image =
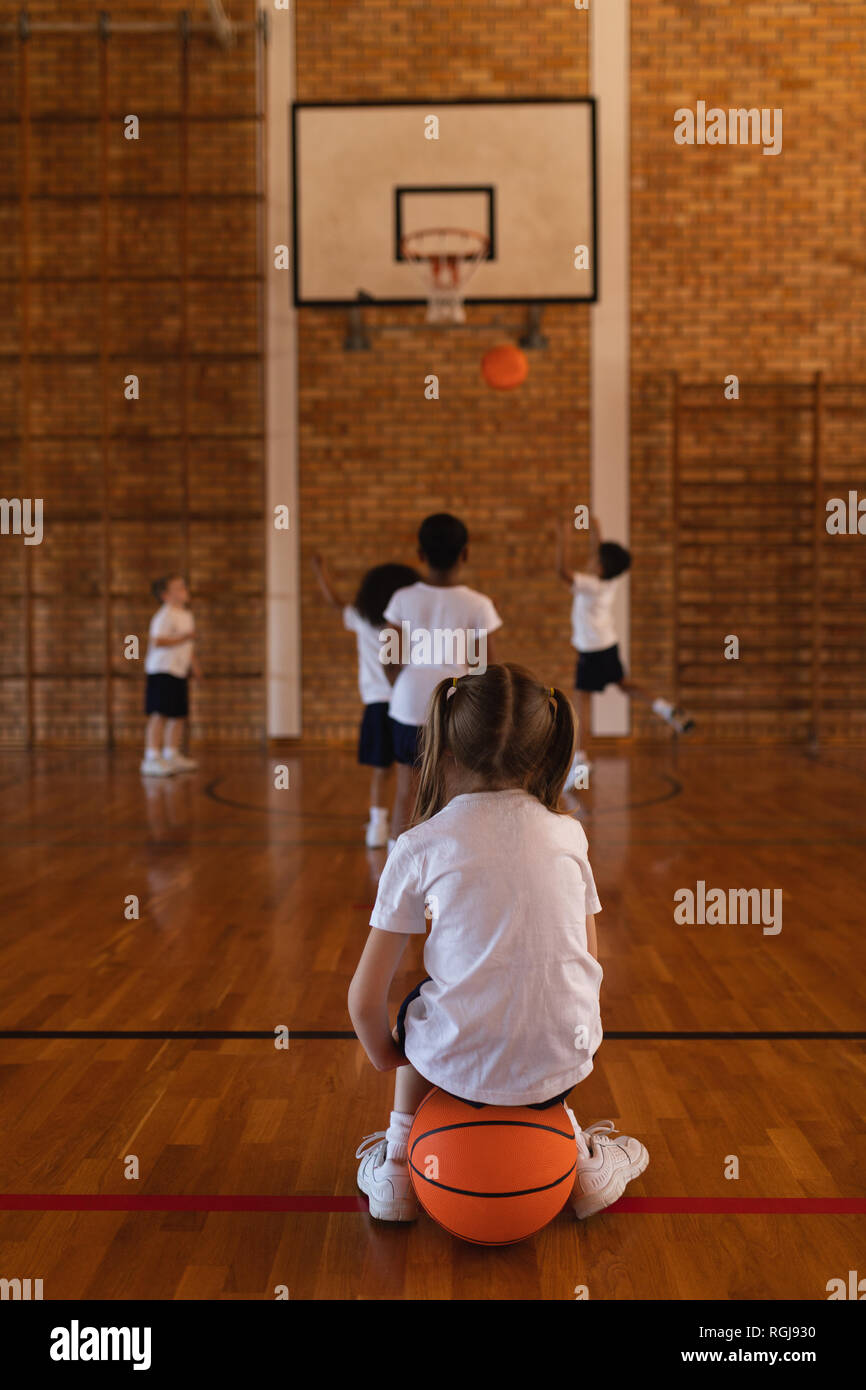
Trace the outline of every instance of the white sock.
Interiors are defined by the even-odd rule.
[[[590,1157],[589,1149],[586,1141],[584,1138],[578,1122],[567,1103],[564,1107],[571,1121],[575,1134],[578,1151],[582,1157],[586,1158]]]
[[[177,753],[176,749],[169,747],[164,747],[162,753],[163,760],[169,761],[175,757]]]
[[[371,823],[380,823],[388,819],[388,808],[384,807],[370,807],[370,819]]]
[[[407,1161],[407,1142],[414,1115],[403,1112],[391,1111],[390,1122],[386,1134],[387,1145],[386,1156],[388,1161],[405,1165]]]
[[[156,760],[159,756],[159,750],[148,746],[145,750],[145,760]]]
[[[673,705],[666,701],[659,698],[654,701],[652,705],[652,710],[665,721],[669,721],[673,711]]]

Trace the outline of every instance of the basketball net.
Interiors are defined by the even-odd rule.
[[[466,321],[464,298],[465,287],[489,249],[489,238],[482,233],[456,228],[435,228],[418,231],[405,236],[401,243],[402,254],[416,269],[425,285],[428,302],[426,321],[432,324],[460,324]]]

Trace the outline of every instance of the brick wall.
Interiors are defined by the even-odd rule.
[[[476,334],[375,333],[376,325],[422,322],[423,309],[367,310],[373,344],[371,353],[344,354],[345,315],[304,309],[299,314],[300,408],[300,501],[302,521],[303,712],[306,736],[352,739],[359,719],[353,640],[319,596],[310,572],[310,555],[320,548],[328,557],[342,589],[351,598],[365,568],[391,559],[414,564],[416,527],[426,513],[449,509],[465,519],[470,531],[470,562],[465,581],[491,595],[504,619],[501,656],[528,664],[549,682],[566,686],[573,678],[568,594],[551,573],[550,519],[588,496],[589,308],[580,305],[548,307],[543,325],[551,347],[531,357],[531,375],[519,392],[498,394],[488,389],[480,376],[480,357],[498,338]],[[314,0],[298,0],[297,11],[297,95],[299,100],[575,96],[587,92],[587,18],[563,3],[418,3],[385,4],[375,0],[330,5],[326,26]],[[472,321],[522,322],[518,306],[471,310]],[[430,372],[440,377],[440,400],[424,400],[424,378]]]
[[[803,438],[796,408],[752,414],[733,401],[729,417],[708,412],[691,416],[682,454],[691,480],[677,538],[672,528],[670,372],[716,385],[717,402],[727,373],[738,374],[744,402],[751,383],[787,378],[806,382],[819,368],[832,380],[866,379],[866,278],[862,242],[866,196],[866,6],[848,3],[745,3],[741,0],[641,0],[631,5],[632,89],[632,655],[635,674],[656,686],[669,684],[674,676],[673,545],[679,539],[688,546],[690,570],[679,610],[687,642],[686,693],[701,718],[701,737],[803,737],[803,683],[811,665],[812,517],[807,499],[811,437]],[[827,678],[824,733],[840,738],[863,733],[862,693],[866,683],[866,626],[852,599],[866,579],[862,542],[829,537],[822,545],[826,589],[824,662]],[[675,145],[673,112],[702,100],[719,107],[783,108],[783,153],[766,158],[757,147]],[[838,485],[863,486],[862,415],[843,414],[828,396],[825,496],[837,495]],[[745,635],[740,664],[722,660],[722,636],[739,624]],[[667,735],[638,711],[637,734]],[[765,594],[768,606],[755,612],[754,597]],[[718,601],[730,599],[724,627]]]
[[[779,703],[802,676],[812,558],[797,546],[795,596],[789,611],[749,617],[744,665],[723,663],[708,612],[727,576],[720,555],[703,565],[700,552],[731,516],[732,604],[768,586],[761,546],[805,525],[803,461],[809,442],[758,415],[732,440],[710,413],[695,416],[681,441],[692,482],[716,492],[685,495],[681,534],[696,555],[674,615],[670,373],[717,384],[731,371],[747,386],[766,377],[866,379],[866,282],[861,244],[866,196],[865,124],[866,8],[849,3],[745,3],[741,0],[637,0],[632,6],[632,664],[635,677],[664,690],[680,675],[701,716],[701,737],[802,737],[804,696],[779,718]],[[182,549],[187,487],[190,557],[206,665],[225,674],[200,692],[198,731],[210,737],[252,738],[263,729],[261,561],[261,397],[256,288],[222,284],[228,244],[234,263],[255,264],[254,69],[250,39],[228,55],[195,39],[189,80],[192,115],[239,114],[242,120],[191,125],[191,192],[239,194],[228,203],[199,198],[189,225],[187,315],[190,354],[187,476],[165,437],[184,425],[176,359],[181,319],[176,270],[180,253],[177,43],[159,38],[111,41],[111,109],[150,111],[149,144],[111,149],[109,184],[130,202],[109,224],[109,262],[147,266],[156,283],[111,285],[108,342],[121,358],[131,352],[155,388],[139,410],[141,436],[123,435],[124,403],[113,402],[110,468],[112,639],[147,620],[146,580]],[[587,494],[589,309],[564,306],[546,312],[551,349],[533,358],[532,377],[513,397],[490,394],[478,375],[482,335],[374,334],[374,353],[343,354],[343,316],[304,310],[299,316],[304,728],[308,737],[352,737],[358,713],[352,645],[313,589],[308,557],[321,548],[350,595],[365,567],[387,558],[413,560],[416,521],[439,507],[465,514],[473,538],[468,582],[490,591],[505,618],[504,653],[563,683],[570,672],[567,598],[545,571],[547,515]],[[91,278],[100,272],[100,207],[92,196],[73,205],[45,198],[31,203],[32,350],[70,356],[32,363],[30,477],[57,516],[52,537],[31,560],[33,655],[51,673],[74,624],[82,687],[46,676],[37,683],[37,727],[100,740],[105,735],[101,480],[101,393],[97,323]],[[565,0],[480,0],[472,5],[411,0],[330,0],[296,0],[299,100],[575,95],[587,92],[587,20]],[[97,41],[56,36],[31,41],[33,110],[47,116],[76,73],[70,111],[87,121],[35,123],[30,168],[35,189],[95,194],[99,174]],[[16,41],[0,48],[0,241],[0,423],[4,496],[20,476],[21,328]],[[840,738],[863,730],[863,630],[855,601],[865,576],[856,540],[825,541],[827,733]],[[698,103],[784,109],[784,153],[772,160],[753,148],[675,146],[673,110]],[[24,560],[4,543],[0,563],[6,633],[0,664],[0,739],[21,739]],[[826,426],[828,489],[864,485],[859,397],[838,396]],[[137,690],[118,669],[113,698],[117,734],[138,737]],[[778,513],[757,511],[750,480],[771,456],[781,497]],[[184,0],[124,4],[124,17],[178,13]],[[783,659],[771,682],[755,650],[765,641]],[[424,401],[423,378],[432,370],[441,377],[441,400]],[[63,17],[92,16],[101,5],[67,0]],[[35,0],[33,17],[57,18],[56,0]],[[636,710],[638,736],[667,734]],[[246,635],[249,678],[237,672],[239,635]],[[156,476],[164,522],[148,524]],[[371,324],[403,321],[402,312],[373,310]],[[233,18],[251,17],[253,0],[231,0]],[[42,282],[51,273],[70,276],[61,293]],[[146,189],[167,194],[161,203],[134,198]],[[686,633],[677,664],[675,616]],[[3,0],[0,19],[19,11]]]
[[[658,693],[678,690],[699,716],[699,739],[803,739],[810,729],[812,656],[811,439],[799,414],[749,412],[722,423],[713,411],[692,412],[680,435],[684,504],[675,530],[672,484],[672,374],[713,383],[736,371],[744,389],[769,378],[807,382],[818,368],[834,381],[866,376],[866,281],[859,246],[866,190],[865,129],[858,119],[866,58],[866,10],[857,6],[644,0],[632,5],[632,674]],[[533,376],[514,399],[493,398],[477,379],[477,341],[452,338],[441,402],[424,402],[420,385],[427,371],[442,371],[435,340],[409,335],[378,340],[370,358],[345,358],[340,349],[343,321],[307,310],[300,315],[303,546],[304,728],[310,734],[348,736],[356,716],[351,641],[341,637],[309,580],[309,553],[324,548],[348,592],[365,566],[387,557],[412,559],[414,522],[426,511],[443,506],[465,511],[474,535],[472,582],[490,590],[507,620],[505,652],[564,682],[569,674],[567,604],[545,572],[544,516],[560,501],[584,496],[587,485],[588,310],[548,310],[552,350],[533,359]],[[325,27],[314,3],[298,5],[298,96],[303,100],[574,94],[588,90],[585,18],[563,4],[334,4]],[[822,544],[826,606],[824,734],[833,739],[862,734],[863,618],[838,597],[866,577],[857,542]],[[754,148],[679,147],[673,141],[673,113],[698,102],[783,109],[783,154],[771,159]],[[851,415],[825,422],[827,488],[857,475],[857,457],[840,455],[840,435]],[[667,739],[663,725],[635,707],[635,736]],[[741,636],[741,662],[724,662],[723,637],[732,630]],[[674,545],[681,558],[678,612],[674,611]]]
[[[27,262],[22,255],[21,46],[16,38],[0,37],[0,493],[44,498],[45,538],[38,548],[6,536],[0,542],[4,639],[0,676],[0,742],[26,739],[28,591],[35,741],[103,743],[111,727],[118,742],[141,739],[143,669],[122,659],[125,634],[145,636],[151,611],[150,583],[159,573],[185,568],[189,574],[206,678],[193,700],[192,734],[214,741],[247,742],[262,737],[264,720],[263,501],[263,424],[257,180],[258,136],[256,40],[246,33],[227,54],[199,35],[189,41],[188,119],[182,117],[181,43],[176,35],[114,35],[106,45],[109,147],[102,161],[100,40],[93,34],[35,35],[27,46],[31,103]],[[66,0],[61,18],[93,20],[103,7],[116,19],[207,18],[204,3],[150,0],[116,6]],[[122,118],[131,111],[141,119],[141,139],[133,144],[122,138]],[[58,20],[58,5],[39,0],[28,6],[33,20]],[[133,405],[122,397],[127,373],[140,375],[142,399]],[[237,21],[255,18],[255,0],[234,0],[229,11]],[[21,353],[29,323],[29,409],[26,414]],[[184,266],[183,137],[188,148],[188,195]],[[104,163],[110,197],[105,225],[99,196]],[[1,3],[0,21],[17,16],[19,4]]]

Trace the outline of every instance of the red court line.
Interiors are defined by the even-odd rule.
[[[159,1195],[90,1194],[2,1194],[0,1198],[0,1210],[171,1212],[176,1211],[323,1212],[327,1213],[367,1211],[367,1198],[356,1196],[205,1195],[175,1194]]]
[[[663,1198],[623,1197],[607,1211],[652,1214],[796,1214],[810,1215],[819,1214],[866,1214],[866,1198],[701,1198],[697,1197]]]
[[[168,1212],[174,1211],[239,1212],[306,1212],[335,1213],[367,1211],[367,1200],[360,1196],[199,1195],[179,1194],[155,1195],[98,1194],[0,1194],[0,1210]],[[654,1214],[730,1214],[734,1215],[773,1214],[866,1214],[866,1198],[776,1198],[624,1197],[609,1208],[607,1212]]]

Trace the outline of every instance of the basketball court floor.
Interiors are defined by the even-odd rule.
[[[37,1270],[58,1299],[258,1299],[281,1284],[297,1299],[572,1299],[581,1284],[593,1299],[821,1300],[829,1278],[846,1277],[862,1231],[862,1117],[866,1103],[860,974],[863,830],[850,819],[866,773],[865,756],[811,760],[801,750],[729,751],[684,748],[678,756],[604,755],[580,807],[605,905],[599,921],[605,970],[605,1042],[575,1104],[581,1121],[623,1115],[651,1152],[651,1166],[613,1213],[581,1226],[565,1213],[533,1240],[497,1251],[460,1243],[423,1217],[411,1228],[371,1222],[355,1189],[355,1146],[377,1123],[388,1094],[351,1035],[344,995],[363,943],[383,854],[357,843],[366,780],[348,752],[300,751],[289,758],[292,791],[273,792],[270,759],[250,753],[218,754],[195,776],[140,787],[132,758],[93,753],[9,755],[4,761],[3,921],[2,980],[4,1110],[2,1251],[5,1267]],[[672,894],[698,878],[713,886],[773,884],[785,894],[782,931],[766,936],[761,925],[677,927]],[[395,1004],[420,976],[418,957],[407,959],[394,982]],[[129,892],[148,902],[147,922],[123,920]],[[127,1154],[138,1154],[143,1174],[132,1195],[122,1167]],[[288,1051],[274,1049],[274,1028],[290,1029]],[[726,1179],[731,1154],[739,1159],[739,1178]]]
[[[814,275],[797,325],[780,306],[800,271],[764,249],[767,225],[781,244],[800,224],[806,114],[791,95],[818,59],[793,36],[762,54],[760,6],[745,6],[759,80],[737,87],[738,16],[728,4],[563,5],[448,7],[451,28],[413,4],[335,6],[328,27],[316,5],[143,2],[101,21],[99,7],[76,0],[62,24],[48,5],[0,6],[1,134],[12,172],[0,179],[3,226],[0,487],[0,1284],[7,1296],[79,1301],[365,1301],[824,1302],[863,1276],[866,1152],[864,543],[857,532],[866,369],[861,286]],[[610,1211],[579,1224],[567,1209],[531,1239],[497,1249],[460,1242],[423,1213],[413,1225],[373,1221],[356,1183],[358,1143],[387,1122],[393,1078],[374,1071],[353,1032],[346,1004],[388,850],[365,847],[369,776],[354,752],[360,715],[353,645],[317,594],[310,559],[325,553],[346,593],[383,560],[415,563],[416,526],[430,511],[458,512],[470,525],[470,584],[492,593],[506,620],[504,656],[571,690],[574,654],[554,568],[551,523],[587,508],[635,559],[613,614],[629,673],[695,713],[695,731],[679,738],[613,690],[593,701],[590,781],[563,804],[584,827],[600,898],[603,1046],[570,1101],[582,1125],[609,1118],[647,1145],[651,1164]],[[191,772],[141,776],[149,586],[158,575],[187,574],[206,672],[192,687]],[[748,149],[675,139],[675,112],[710,97],[713,75]],[[737,245],[749,292],[699,239],[731,218],[747,187],[765,219]],[[638,79],[653,24],[692,66]],[[414,938],[392,984],[391,1013],[424,973],[423,938]],[[835,145],[828,179],[862,213],[863,181]],[[71,227],[62,272],[46,252],[59,208]],[[23,545],[24,501],[45,499],[40,542]],[[824,518],[833,497],[848,497],[854,528],[833,534]],[[789,145],[775,155],[767,114],[784,104]],[[864,20],[833,6],[832,24],[865,41]],[[838,275],[863,276],[843,227]],[[845,86],[829,37],[822,53],[836,90]],[[480,363],[498,345],[513,380]],[[140,114],[140,145],[122,134],[130,110]],[[132,273],[135,237],[151,270]],[[65,63],[80,79],[58,96]]]

